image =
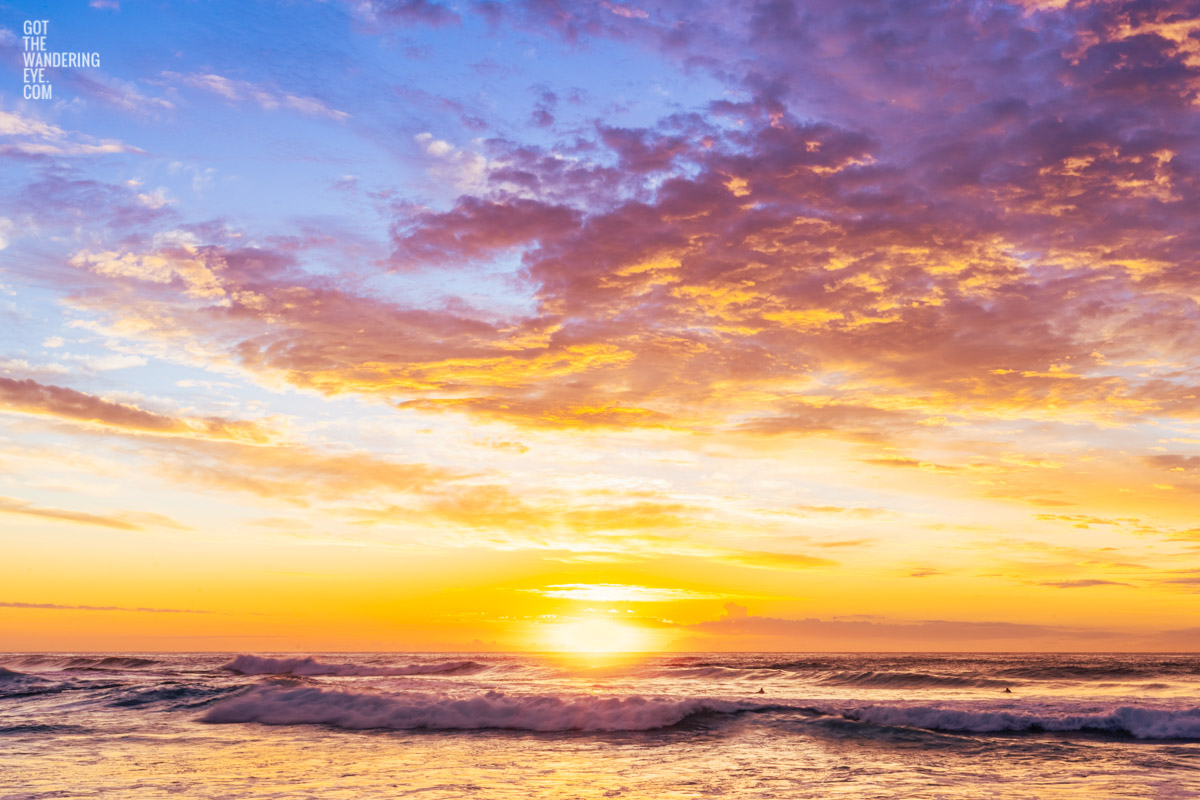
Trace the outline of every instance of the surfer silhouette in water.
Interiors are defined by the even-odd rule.
[[[1012,693],[1010,688],[1006,687],[1003,691],[1003,693]]]
[[[759,687],[761,688],[755,693],[758,694],[765,694],[765,692],[764,688]]]

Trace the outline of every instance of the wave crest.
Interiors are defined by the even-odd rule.
[[[733,713],[754,709],[755,705],[708,699],[667,700],[639,697],[601,697],[515,696],[497,692],[461,697],[413,693],[385,695],[327,690],[316,688],[285,688],[261,686],[241,695],[219,702],[201,718],[211,723],[325,724],[348,729],[509,729],[545,732],[558,731],[640,731],[672,726],[690,717],[705,713]]]
[[[240,655],[221,667],[225,670],[245,675],[293,675],[313,677],[318,676],[392,676],[466,674],[483,670],[485,666],[476,662],[468,661],[445,662],[402,666],[385,666],[381,667],[348,663],[334,664],[321,662],[311,657],[299,658],[273,658],[248,655]]]
[[[836,672],[822,679],[821,683],[845,686],[859,686],[885,688],[958,687],[965,688],[1003,688],[1012,683],[989,678],[931,674],[918,672],[888,672],[866,671],[864,672]]]
[[[1000,674],[1021,678],[1040,680],[1071,680],[1136,678],[1161,674],[1164,670],[1157,668],[1141,668],[1129,666],[1053,665],[1051,666],[1017,667],[1001,670]]]
[[[1140,739],[1200,739],[1200,707],[1189,709],[1168,709],[1127,706],[1107,710],[1081,713],[1027,712],[1000,710],[972,710],[917,706],[870,706],[843,713],[847,719],[883,726],[910,727],[936,731],[985,733],[998,732],[1089,732],[1125,735]]]

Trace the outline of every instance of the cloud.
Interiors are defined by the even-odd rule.
[[[217,273],[222,266],[188,243],[181,244],[149,254],[114,251],[93,252],[82,250],[72,255],[69,263],[77,267],[90,270],[103,276],[132,278],[153,283],[168,284],[177,279],[184,285],[187,296],[202,298],[220,298],[226,295]],[[157,209],[162,205],[146,204]]]
[[[126,511],[115,514],[103,515],[62,509],[39,507],[15,498],[0,497],[0,513],[30,516],[126,531],[140,531],[149,528],[165,528],[177,530],[191,530],[190,528],[165,515],[149,512],[140,512]]]
[[[859,547],[875,543],[875,539],[854,539],[852,540],[842,540],[815,542],[817,546],[826,548]]]
[[[723,619],[735,620],[740,619],[744,619],[748,617],[748,607],[730,602],[723,605],[726,613]]]
[[[602,602],[672,602],[686,600],[714,599],[720,596],[711,593],[673,588],[614,584],[558,584],[539,589],[524,590],[547,597],[574,600]]]
[[[1197,577],[1161,566],[1197,542],[1188,517],[1200,470],[1185,446],[1200,417],[1196,209],[1200,204],[1196,9],[1183,3],[915,3],[761,2],[555,3],[358,2],[342,9],[402,54],[415,25],[465,26],[559,53],[635,52],[661,66],[675,96],[617,111],[566,86],[573,69],[531,87],[517,66],[462,68],[474,85],[397,87],[409,115],[363,109],[380,145],[426,176],[427,197],[410,197],[381,173],[340,179],[351,222],[196,219],[139,171],[104,182],[52,153],[113,146],[20,110],[2,118],[3,141],[40,163],[11,194],[12,239],[37,210],[39,260],[18,259],[12,269],[58,285],[67,316],[124,355],[89,365],[116,367],[156,355],[256,382],[265,403],[363,410],[432,428],[426,456],[355,449],[288,440],[272,423],[161,408],[133,393],[87,394],[83,382],[30,371],[0,384],[2,408],[125,439],[154,477],[190,493],[306,517],[305,535],[408,547],[485,547],[570,563],[701,559],[717,574],[797,582],[816,593],[845,570],[935,594],[976,578],[1020,610],[1049,589],[1097,589],[1053,596],[1083,604],[1193,590]],[[734,604],[695,635],[773,647],[1066,647],[1118,641],[1102,633],[1048,625],[876,619],[773,619]],[[285,84],[250,82],[206,68],[163,75],[168,100],[155,104],[143,85],[98,80],[81,96],[120,109],[186,116],[180,98],[343,121],[342,101]],[[627,584],[555,584],[538,589],[560,600],[602,597],[685,599],[666,582],[644,577]],[[1096,543],[1087,553],[977,544],[986,531],[1025,526]],[[661,481],[670,491],[591,493],[591,469]],[[25,504],[6,512],[93,525],[149,525],[124,513],[83,519]],[[143,379],[147,370],[99,375],[58,354],[57,365],[106,382]],[[7,364],[24,370],[49,331],[37,330]],[[189,168],[167,155],[158,163],[186,188]],[[334,163],[314,187],[358,167]],[[1105,592],[1128,574],[1138,593]],[[948,563],[931,554],[934,542],[958,554]],[[482,427],[465,440],[455,416]],[[1152,502],[1154,524],[1129,516]]]
[[[539,91],[539,97],[536,103],[530,121],[534,126],[546,128],[553,126],[555,119],[554,114],[558,100],[557,94],[547,88]]]
[[[1062,589],[1085,588],[1100,586],[1119,586],[1132,587],[1132,584],[1101,579],[1078,579],[1074,580],[1050,581],[1039,581],[1038,585],[1058,588]]]
[[[1101,647],[1119,635],[1110,631],[1007,622],[936,620],[903,621],[883,618],[861,619],[787,619],[750,615],[744,607],[729,603],[721,619],[705,621],[686,626],[687,630],[704,635],[709,643],[723,639],[769,650],[813,651],[830,650],[941,650],[945,651],[1048,650],[1068,643],[1088,649]]]
[[[632,6],[613,3],[603,0],[601,5],[615,15],[630,19],[646,19],[650,16],[645,10]]]
[[[734,551],[714,556],[718,560],[742,566],[757,568],[791,570],[799,569],[803,570],[836,566],[837,562],[829,559],[803,554],[761,551]]]
[[[464,196],[451,211],[443,213],[423,213],[396,227],[394,234],[395,248],[394,261],[400,268],[421,265],[462,265],[468,262],[538,240],[555,236],[578,224],[579,214],[572,209],[518,198],[505,202],[495,202]]]
[[[462,21],[458,13],[445,5],[434,0],[342,0],[350,5],[359,19],[379,29],[420,24],[438,27],[457,25]]]
[[[97,139],[81,133],[69,131],[34,117],[23,116],[17,113],[0,110],[0,153],[16,157],[79,156],[144,152],[139,149],[113,139]]]
[[[1144,461],[1153,467],[1170,472],[1183,473],[1189,475],[1196,474],[1200,475],[1200,456],[1161,455],[1145,456]]]
[[[317,501],[352,500],[363,496],[400,494],[431,495],[436,498],[444,497],[443,484],[466,477],[472,473],[425,464],[397,462],[367,452],[329,453],[301,445],[250,446],[232,441],[189,441],[182,448],[161,450],[154,456],[165,475],[191,486],[207,486],[274,499],[305,507]],[[394,509],[397,515],[411,520],[417,508]]]
[[[488,159],[480,153],[469,149],[456,147],[445,140],[435,138],[430,132],[423,132],[414,136],[414,142],[430,157],[429,166],[431,173],[441,181],[450,185],[461,192],[470,193],[483,191],[486,187],[489,167]]]
[[[142,525],[121,516],[106,516],[74,511],[33,506],[23,501],[12,498],[0,497],[0,513],[30,516],[126,531],[137,531],[142,529]]]
[[[295,111],[308,116],[319,116],[341,122],[349,118],[349,113],[332,108],[320,99],[294,94],[245,81],[238,80],[212,73],[193,73],[183,74],[164,70],[162,76],[165,80],[214,94],[234,103],[251,102],[268,111],[282,109]]]
[[[123,369],[146,365],[148,361],[144,357],[127,354],[110,353],[102,356],[79,356],[68,354],[63,355],[63,360],[75,362],[92,371],[107,371]]]
[[[634,559],[677,556],[761,569],[788,571],[832,567],[837,561],[801,553],[743,550],[709,539],[734,528],[774,531],[769,522],[748,525],[716,504],[681,501],[668,495],[621,491],[584,495],[565,489],[521,490],[500,473],[455,469],[432,464],[399,462],[367,452],[328,452],[301,445],[249,446],[210,440],[181,440],[176,447],[165,439],[152,457],[158,474],[194,489],[208,487],[235,493],[244,493],[302,508],[314,508],[377,539],[401,530],[408,541],[439,548],[482,547],[487,549],[553,551],[581,557],[609,558],[613,553]],[[623,592],[630,601],[638,591],[659,592],[657,587],[625,588],[610,584],[565,584],[549,588],[565,599],[589,592]],[[272,523],[288,531],[304,527],[274,519]],[[685,599],[681,589],[671,597]]]
[[[859,519],[868,519],[888,514],[889,512],[881,508],[861,507],[847,507],[832,505],[810,505],[802,504],[793,507],[794,509],[804,515],[836,515]]]
[[[55,418],[62,420],[100,426],[124,432],[165,436],[218,439],[251,443],[266,443],[275,437],[274,432],[259,423],[215,417],[188,418],[171,416],[145,410],[133,405],[113,402],[65,387],[40,383],[31,379],[20,380],[0,377],[0,410]]]
[[[501,262],[521,265],[503,280],[517,310],[504,314],[460,300],[422,301],[403,291],[366,291],[354,276],[308,272],[304,242],[258,240],[257,248],[211,226],[191,244],[155,242],[143,230],[175,213],[129,197],[124,227],[144,234],[77,252],[71,263],[89,282],[69,302],[136,340],[190,344],[215,361],[235,363],[267,385],[376,397],[408,412],[443,412],[545,429],[648,429],[895,445],[1050,424],[1117,428],[1200,419],[1200,403],[1184,376],[1200,366],[1200,346],[1188,335],[1198,317],[1192,261],[1200,242],[1193,220],[1200,182],[1190,169],[1200,150],[1191,122],[1198,83],[1191,34],[1174,27],[1187,8],[1073,4],[1031,12],[965,3],[905,10],[886,4],[868,18],[834,2],[765,5],[664,2],[642,15],[634,5],[561,2],[494,8],[496,20],[573,41],[613,38],[707,73],[728,91],[699,112],[673,113],[637,126],[596,123],[553,147],[494,138],[462,147],[424,131],[412,143],[464,193],[448,205],[429,209],[388,196],[390,268],[407,275],[451,268],[468,282]],[[896,483],[969,470],[951,453],[907,447],[861,459]],[[373,24],[456,23],[458,13],[435,3],[361,3],[355,12]],[[235,102],[286,105],[282,92],[207,73],[168,77]],[[1029,461],[975,492],[1049,508],[1076,506],[1079,501],[1050,487],[1036,493],[1009,477],[1034,465]],[[60,181],[38,189],[42,197],[86,196],[97,189]],[[561,89],[533,88],[541,111],[559,113]]]
[[[136,83],[121,80],[111,76],[90,75],[81,71],[74,71],[67,76],[73,89],[81,93],[107,104],[138,116],[145,116],[172,111],[176,105],[169,100],[145,94]]]
[[[213,612],[198,610],[140,607],[99,606],[85,605],[69,605],[45,603],[32,603],[0,601],[0,607],[7,608],[50,610],[90,611],[152,613],[183,614],[208,614]]]

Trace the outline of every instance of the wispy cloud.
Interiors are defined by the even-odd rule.
[[[32,116],[24,116],[18,113],[0,110],[0,152],[13,156],[82,156],[125,153],[142,153],[140,149],[114,139],[98,139],[79,132],[70,131]]]
[[[133,405],[114,402],[66,387],[40,383],[31,379],[20,380],[0,377],[0,410],[47,417],[141,434],[219,439],[253,443],[264,443],[274,439],[274,433],[267,427],[257,422],[225,419],[216,417],[198,418],[176,417],[145,410]]]
[[[683,600],[718,599],[727,595],[716,594],[673,588],[615,584],[558,584],[539,589],[523,590],[553,598],[601,602],[673,602]]]
[[[14,498],[0,497],[0,513],[38,517],[48,519],[129,531],[141,530],[143,525],[121,516],[107,516],[61,509],[38,507]]]
[[[47,610],[81,611],[121,612],[179,614],[208,614],[213,612],[198,610],[160,608],[109,606],[73,605],[42,603],[32,603],[0,601],[0,607],[9,608]]]
[[[1101,579],[1076,579],[1072,580],[1052,581],[1039,581],[1038,585],[1064,589],[1087,588],[1101,586],[1115,586],[1132,587],[1133,585],[1128,583]]]
[[[311,116],[319,116],[341,122],[349,118],[349,113],[332,108],[323,101],[313,97],[293,94],[285,91],[212,73],[178,73],[164,70],[161,77],[169,82],[183,85],[221,97],[230,102],[239,103],[253,103],[265,110],[288,110]]]

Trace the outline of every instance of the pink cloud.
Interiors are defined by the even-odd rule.
[[[267,442],[274,436],[270,430],[256,423],[215,417],[193,418],[174,417],[145,410],[132,405],[113,402],[65,387],[43,384],[31,379],[21,380],[0,377],[0,410],[5,410],[97,425],[137,433],[256,442]]]

